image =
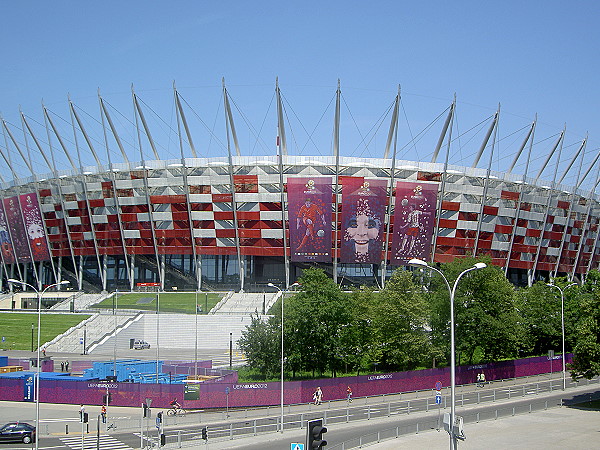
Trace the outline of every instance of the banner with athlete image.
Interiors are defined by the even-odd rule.
[[[0,250],[2,254],[2,260],[4,264],[13,264],[15,261],[15,257],[14,252],[4,211],[4,207],[3,203],[0,207]]]
[[[287,183],[288,215],[289,221],[291,261],[307,261],[330,262],[332,257],[332,182],[331,177],[320,177],[316,178],[288,178]]]
[[[45,228],[43,223],[38,201],[37,193],[31,193],[29,194],[23,194],[19,196],[20,205],[23,215],[24,223],[31,251],[34,261],[45,261],[50,260],[50,255],[47,243]]]
[[[31,262],[31,257],[28,240],[26,234],[22,218],[18,197],[14,196],[9,198],[3,199],[7,222],[9,227],[10,235],[17,262],[22,263],[27,262]]]
[[[366,180],[361,177],[341,177],[342,191],[341,251],[339,260],[344,263],[380,263],[382,259],[382,245],[384,230],[385,213],[387,204],[387,180]]]
[[[410,259],[415,258],[427,261],[430,257],[432,238],[434,232],[438,183],[419,183],[398,181],[396,187],[394,221],[392,245],[392,255],[391,260],[392,264],[403,265]]]

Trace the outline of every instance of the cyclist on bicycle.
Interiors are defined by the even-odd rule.
[[[171,407],[176,410],[179,409],[181,409],[181,405],[178,403],[177,399],[173,399],[170,403]]]

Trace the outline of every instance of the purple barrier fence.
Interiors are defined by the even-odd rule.
[[[40,388],[40,401],[50,403],[100,405],[108,387],[112,406],[139,406],[148,398],[152,398],[152,407],[167,408],[174,397],[186,408],[224,408],[228,402],[230,407],[270,406],[280,404],[280,382],[258,383],[237,383],[237,372],[230,372],[220,378],[186,387],[181,384],[106,383],[95,380],[81,381],[71,378],[67,380],[56,379],[42,380]],[[311,403],[314,390],[319,386],[323,392],[323,401],[345,399],[347,386],[351,387],[355,397],[369,396],[429,389],[433,390],[438,380],[444,388],[450,385],[450,368],[441,368],[340,378],[286,382],[284,403],[288,404]],[[484,372],[487,381],[535,375],[562,370],[561,356],[555,356],[552,361],[547,357],[539,357],[468,366],[457,366],[456,385],[474,383],[478,373]],[[23,401],[24,379],[0,378],[0,400],[13,401]],[[571,361],[571,355],[567,355],[567,362]]]
[[[284,404],[308,403],[312,401],[312,394],[318,386],[323,392],[323,401],[345,399],[347,386],[351,387],[355,397],[369,396],[429,389],[433,389],[439,380],[444,388],[450,386],[450,367],[442,368],[328,379],[285,382]],[[223,408],[228,402],[231,407],[268,406],[280,404],[280,382],[262,383],[249,383],[233,384],[220,382],[211,384],[202,383],[199,387],[199,400],[185,400],[185,408]],[[457,366],[456,385],[475,383],[477,374],[483,372],[487,381],[535,375],[552,371],[557,372],[562,371],[561,356],[556,356],[552,362],[546,357],[539,357],[468,366]],[[571,355],[567,355],[567,362],[571,361]]]

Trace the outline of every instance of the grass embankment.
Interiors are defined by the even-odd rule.
[[[222,299],[222,294],[214,293],[197,293],[192,292],[170,293],[160,293],[159,304],[161,312],[168,312],[190,314],[195,314],[196,302],[201,310],[198,311],[199,314],[206,314]],[[157,307],[157,293],[149,292],[147,293],[135,293],[119,294],[116,303],[117,309],[126,309],[156,311]],[[114,295],[93,306],[98,308],[113,309],[115,305]]]
[[[33,346],[35,350],[37,343],[37,327],[38,319],[37,312],[31,313],[0,313],[0,335],[4,342],[0,342],[0,348],[4,350],[31,350],[32,344],[32,325],[33,327]],[[55,314],[42,312],[41,317],[40,340],[41,344],[49,341],[91,316],[82,314]]]

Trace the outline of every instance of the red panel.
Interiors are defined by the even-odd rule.
[[[239,220],[253,220],[257,221],[260,220],[260,212],[256,211],[237,211],[237,216]]]
[[[507,234],[511,234],[513,230],[513,227],[510,225],[502,225],[496,224],[495,227],[494,231],[497,233]]]
[[[519,198],[519,193],[510,191],[502,190],[501,193],[501,198],[503,199],[518,200]]]
[[[186,195],[155,195],[150,197],[150,202],[153,204],[159,204],[180,203],[186,203]]]
[[[233,220],[233,211],[215,211],[214,214],[214,220]]]
[[[539,237],[541,234],[541,230],[537,229],[527,229],[526,232],[526,236],[531,237]]]
[[[232,194],[228,193],[229,194],[212,194],[212,199],[213,203],[222,202],[231,202],[232,200]]]
[[[456,229],[457,225],[457,220],[444,219],[440,219],[439,223],[439,227],[442,228]]]
[[[39,196],[42,197],[47,197],[51,196],[51,190],[49,189],[40,189],[39,192]]]
[[[497,215],[498,213],[498,207],[488,206],[484,206],[483,212],[485,213],[483,214],[493,215]]]
[[[240,238],[260,238],[261,236],[261,230],[259,229],[239,229],[239,234]]]
[[[216,230],[215,231],[216,237],[221,238],[235,238],[235,230],[233,229],[218,229]]]
[[[456,202],[444,201],[442,203],[442,209],[450,211],[459,211],[460,207],[460,202]]]
[[[565,210],[569,208],[570,204],[570,202],[564,201],[558,201],[557,203],[557,207]]]
[[[104,199],[90,199],[89,202],[90,207],[103,207],[105,206]]]

